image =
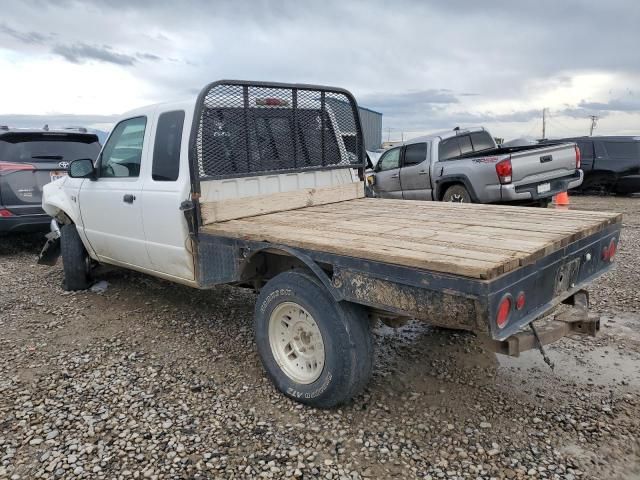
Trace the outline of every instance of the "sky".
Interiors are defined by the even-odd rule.
[[[502,0],[413,1],[343,0],[306,1],[302,0],[211,1],[127,0],[74,1],[70,0],[25,0],[3,3],[0,19],[0,123],[15,126],[87,126],[108,129],[121,113],[147,104],[191,98],[208,82],[224,78],[332,85],[350,89],[360,104],[383,113],[383,139],[396,140],[460,126],[486,126],[497,138],[541,137],[543,108],[547,109],[547,138],[589,134],[590,114],[599,116],[594,134],[640,135],[640,2],[633,0],[536,1]]]

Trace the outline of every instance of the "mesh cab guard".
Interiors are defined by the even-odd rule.
[[[360,120],[356,101],[349,91],[337,88],[311,85],[229,80],[221,80],[207,85],[200,93],[197,100],[190,139],[189,151],[193,193],[200,193],[200,180],[217,179],[340,168],[364,168],[365,158]]]

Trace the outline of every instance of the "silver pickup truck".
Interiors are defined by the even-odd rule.
[[[462,130],[457,128],[450,131],[414,139],[388,150],[380,157],[368,179],[374,195],[383,198],[448,201],[455,202],[528,204],[546,206],[555,194],[579,186],[583,179],[583,173],[580,169],[580,151],[574,143],[567,143],[550,146],[537,145],[499,148],[488,131],[482,128],[473,128]]]

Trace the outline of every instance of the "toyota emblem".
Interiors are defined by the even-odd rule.
[[[63,161],[62,162],[58,162],[60,163],[58,164],[60,168],[67,169],[69,166],[69,162]]]

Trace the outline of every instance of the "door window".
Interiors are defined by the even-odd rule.
[[[146,121],[146,117],[136,117],[121,122],[115,127],[106,144],[101,155],[100,168],[100,177],[137,177],[139,176]]]
[[[163,112],[159,117],[154,144],[152,168],[152,179],[156,181],[173,181],[177,180],[179,173],[181,143],[184,119],[185,115],[184,111]]]
[[[379,162],[379,171],[383,171],[388,170],[395,169],[399,168],[400,160],[400,148],[396,148],[386,152],[382,157]]]
[[[418,143],[405,146],[405,152],[404,157],[403,166],[407,166],[416,165],[422,163],[426,159],[427,153],[427,143]]]

